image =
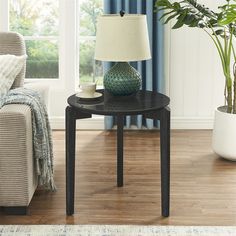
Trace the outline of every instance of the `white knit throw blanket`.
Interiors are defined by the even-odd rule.
[[[52,191],[56,191],[56,188],[53,177],[53,150],[51,132],[48,116],[45,104],[40,95],[36,92],[32,90],[24,88],[16,88],[18,89],[13,89],[8,92],[2,99],[2,106],[9,104],[24,104],[30,106],[32,114],[33,141],[33,152],[36,166],[36,170],[38,177],[39,186],[42,186]]]

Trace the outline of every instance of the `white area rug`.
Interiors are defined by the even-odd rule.
[[[171,226],[128,226],[106,225],[7,225],[1,226],[0,224],[0,236],[73,236],[136,236],[236,236],[236,227],[193,227]]]

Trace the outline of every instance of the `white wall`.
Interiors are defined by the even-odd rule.
[[[0,30],[3,31],[7,31],[8,29],[7,25],[8,13],[9,15],[8,8],[8,1],[6,0],[0,0]]]
[[[216,49],[208,35],[202,29],[194,29],[186,27],[178,30],[171,30],[167,25],[166,30],[167,45],[166,46],[167,52],[166,69],[169,79],[169,85],[167,89],[171,99],[172,121],[172,128],[181,128],[185,129],[198,128],[202,129],[207,128],[212,128],[213,122],[214,111],[217,106],[224,104],[224,98],[223,94],[224,90],[224,78],[218,54]],[[213,9],[225,1],[206,0],[201,0],[202,3]]]

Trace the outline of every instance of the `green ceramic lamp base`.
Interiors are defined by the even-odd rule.
[[[114,95],[130,95],[139,91],[141,84],[141,77],[140,73],[126,62],[117,62],[104,76],[104,88]]]

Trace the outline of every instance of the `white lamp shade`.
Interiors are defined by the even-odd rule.
[[[103,15],[98,18],[96,39],[95,54],[95,60],[108,61],[120,62],[137,61],[146,60],[151,58],[147,25],[146,15],[132,14],[126,14],[122,17],[119,15]]]

